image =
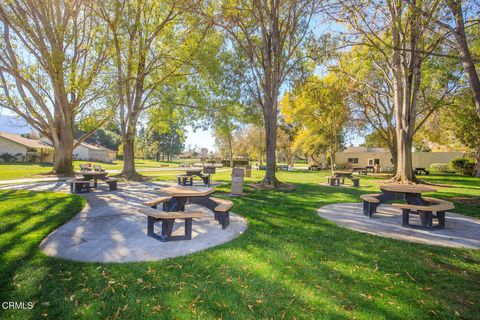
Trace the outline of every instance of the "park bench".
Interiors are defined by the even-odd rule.
[[[206,216],[203,212],[165,212],[150,208],[143,208],[138,211],[148,216],[147,217],[147,235],[161,241],[190,240],[192,236],[192,218],[202,218]],[[173,227],[176,220],[185,220],[184,236],[172,236]],[[154,224],[159,221],[162,223],[160,235],[154,232]]]
[[[201,178],[203,181],[205,185],[210,186],[210,174],[201,174]]]
[[[80,167],[80,171],[91,171],[91,169],[90,165],[86,164],[80,164],[79,167]]]
[[[380,194],[364,194],[359,197],[363,200],[363,212],[365,216],[371,217],[373,213],[380,204],[380,200],[376,197],[380,197]]]
[[[414,171],[415,175],[421,175],[422,171],[425,175],[429,175],[430,172],[427,170],[425,169],[427,168],[415,168]]]
[[[278,165],[277,168],[278,170],[283,171],[288,171],[288,165]]]
[[[73,193],[88,193],[90,190],[90,180],[77,179],[73,179],[66,182],[70,184],[70,192]]]
[[[343,178],[338,177],[334,177],[330,176],[329,178],[328,176],[328,184],[332,186],[340,186],[341,180],[343,180]]]
[[[217,205],[214,209],[214,214],[215,220],[216,220],[222,225],[222,229],[225,229],[229,224],[229,211],[233,206],[233,201],[212,197],[209,198],[217,204]]]
[[[110,191],[114,191],[118,189],[117,186],[117,182],[121,179],[116,178],[106,177],[103,181],[108,184],[109,188]]]
[[[106,170],[104,169],[99,165],[93,165],[93,170],[97,172],[103,172]]]
[[[145,202],[143,204],[150,207],[154,209],[157,209],[157,205],[168,201],[172,198],[169,196],[162,196]]]
[[[259,165],[258,168],[258,170],[266,170],[266,166],[262,165]]]
[[[418,214],[420,219],[423,226],[430,229],[445,229],[445,211],[449,210],[454,209],[454,205],[451,202],[434,198],[427,197],[423,197],[423,199],[428,205],[419,205],[398,203],[394,203],[393,206],[402,209],[402,225],[405,226],[416,227],[413,225],[409,224],[409,217],[410,213],[415,212]],[[433,223],[433,218],[435,218],[438,220],[438,224],[434,226]],[[434,215],[433,213],[437,213]]]
[[[177,177],[178,181],[178,185],[187,186],[193,186],[193,176],[189,175],[178,175]]]
[[[368,170],[365,168],[354,168],[354,170],[353,168],[354,172],[356,172],[360,175],[366,175],[368,174]]]
[[[360,185],[359,181],[361,180],[359,178],[355,178],[351,177],[353,178],[349,178],[352,182],[354,187],[359,187]]]
[[[308,170],[312,171],[316,171],[320,170],[320,169],[318,165],[310,165],[309,167],[308,165]]]

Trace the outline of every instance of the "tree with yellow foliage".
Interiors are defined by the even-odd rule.
[[[300,131],[296,138],[296,145],[300,147],[305,154],[314,155],[321,153],[326,153],[330,158],[330,162],[332,170],[334,169],[335,157],[336,152],[342,149],[344,138],[344,134],[351,119],[348,101],[348,85],[346,82],[332,74],[329,74],[322,78],[314,76],[309,78],[294,90],[294,94],[287,93],[282,100],[281,105],[281,110],[287,123],[297,123],[300,127]]]

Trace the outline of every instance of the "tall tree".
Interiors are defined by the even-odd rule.
[[[348,84],[335,76],[334,74],[330,74],[321,79],[314,77],[307,78],[293,98],[294,102],[282,107],[282,110],[288,123],[298,123],[301,128],[311,136],[310,139],[314,139],[318,141],[316,145],[325,147],[330,159],[332,172],[335,167],[335,158],[336,152],[340,151],[343,145],[344,135],[351,118],[348,100]],[[298,139],[304,139],[305,135],[299,135]]]
[[[474,57],[467,32],[468,27],[478,28],[479,19],[478,14],[479,5],[478,2],[466,0],[444,0],[443,2],[448,9],[446,13],[438,19],[434,19],[432,22],[440,26],[447,31],[445,38],[453,36],[457,52],[469,84],[472,93],[476,108],[477,115],[480,117],[480,79],[475,64],[480,63],[480,59]],[[431,12],[425,9],[415,1],[407,0],[403,0],[410,5],[420,14],[426,17],[431,17]],[[473,13],[470,20],[466,15],[465,5],[471,5]],[[455,56],[449,55],[444,55],[445,57],[456,58]]]
[[[377,137],[384,140],[381,144],[388,148],[392,156],[394,167],[396,171],[397,149],[394,111],[393,86],[393,76],[388,67],[388,63],[378,51],[371,47],[364,46],[360,47],[354,47],[351,51],[342,53],[337,66],[332,69],[341,76],[345,77],[351,84],[351,96],[357,121],[361,128],[372,131]],[[454,61],[433,56],[426,56],[422,64],[423,79],[419,89],[414,135],[422,128],[424,124],[438,109],[453,106],[453,102],[460,87],[461,72]]]
[[[387,70],[391,75],[391,81],[397,149],[397,171],[391,181],[399,183],[411,183],[416,181],[412,166],[412,143],[416,127],[416,119],[418,114],[419,98],[422,81],[422,62],[437,48],[443,37],[438,37],[429,27],[437,17],[440,4],[440,0],[436,0],[428,2],[413,1],[406,3],[402,0],[390,0],[384,1],[370,0],[366,2],[354,0],[340,1],[341,12],[337,17],[339,21],[347,24],[352,31],[348,40],[351,45],[369,46],[382,56],[386,64]],[[423,15],[416,8],[420,7],[430,15]]]
[[[22,117],[32,128],[50,140],[55,150],[54,171],[59,174],[73,174],[72,157],[73,149],[105,122],[111,119],[111,114],[102,99],[104,86],[97,80],[107,59],[107,41],[108,31],[94,13],[94,7],[87,5],[85,1],[29,0],[8,1],[3,0],[0,3],[0,28],[2,35],[0,46],[0,105]],[[78,116],[90,113],[89,119],[92,126],[74,142],[74,123]]]
[[[310,22],[320,5],[320,1],[314,0],[246,0],[220,1],[212,1],[216,15],[212,17],[209,13],[204,13],[211,21],[225,30],[229,37],[231,46],[237,53],[240,59],[244,59],[249,71],[243,74],[244,82],[248,96],[262,109],[265,127],[266,157],[266,172],[262,184],[276,187],[278,183],[275,173],[278,102],[281,86],[288,81],[289,77],[298,72],[306,57],[303,51],[307,41],[310,28]]]
[[[140,178],[135,169],[134,155],[134,148],[136,129],[139,118],[144,111],[154,106],[160,105],[164,102],[163,93],[172,83],[193,73],[192,62],[209,30],[209,25],[202,26],[193,15],[189,14],[190,2],[185,0],[116,0],[106,2],[101,9],[101,15],[106,22],[112,34],[112,44],[114,52],[115,84],[123,146],[124,165],[122,175],[129,179]]]

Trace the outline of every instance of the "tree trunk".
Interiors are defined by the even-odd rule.
[[[335,167],[335,157],[336,155],[334,151],[330,150],[330,161],[331,169],[331,173],[332,177],[334,175]]]
[[[462,59],[462,65],[467,76],[470,86],[471,90],[472,90],[478,116],[480,117],[480,81],[479,76],[476,70],[471,53],[469,49],[465,31],[465,28],[462,8],[461,1],[453,1],[447,0],[446,2],[454,17],[456,24],[455,30],[454,34],[459,52]]]
[[[475,170],[474,173],[476,177],[480,177],[480,139],[478,142],[475,156],[476,160]]]
[[[73,128],[73,117],[70,112],[68,112],[72,109],[68,108],[63,108],[63,116],[57,115],[55,119],[56,135],[54,139],[53,143],[55,150],[55,157],[54,170],[56,174],[67,175],[73,175],[74,172],[73,167],[73,147],[74,143]],[[68,104],[65,100],[64,105]]]
[[[228,140],[229,153],[230,159],[230,167],[233,168],[234,166],[233,155],[232,138],[230,134],[229,133]]]
[[[421,71],[422,57],[419,48],[419,43],[422,36],[422,32],[419,13],[412,11],[409,17],[410,23],[407,35],[403,30],[400,30],[398,22],[402,22],[402,10],[401,6],[394,5],[390,10],[393,22],[392,37],[392,41],[394,48],[392,58],[392,80],[394,100],[394,106],[397,152],[397,163],[396,174],[390,181],[394,183],[404,183],[408,184],[418,182],[413,172],[412,163],[412,147],[417,110],[418,96],[421,83]],[[411,49],[407,51],[399,49],[404,47]]]
[[[275,187],[279,184],[279,182],[276,177],[276,147],[277,125],[277,119],[276,104],[274,101],[267,98],[265,102],[264,109],[265,126],[266,142],[266,172],[262,182],[262,184]]]
[[[412,162],[412,138],[409,138],[408,134],[401,127],[397,129],[397,163],[396,174],[394,178],[395,182],[407,183],[411,181],[415,181],[415,177],[413,173]]]
[[[127,130],[127,131],[122,140],[123,144],[124,162],[123,169],[121,175],[122,176],[129,180],[137,180],[142,177],[136,172],[135,165],[134,145],[135,141],[135,126],[130,125]]]
[[[392,157],[393,171],[396,172],[397,170],[398,164],[398,160],[397,145],[396,132],[394,132],[393,135],[393,141],[388,141],[387,139],[387,145]]]
[[[72,158],[74,141],[73,134],[73,130],[66,130],[68,129],[60,131],[62,132],[58,137],[58,145],[54,144],[55,150],[55,157],[54,170],[56,174],[67,175],[74,175]]]

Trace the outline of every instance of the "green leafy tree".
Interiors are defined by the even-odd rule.
[[[109,31],[95,12],[102,5],[98,2],[90,4],[85,1],[26,0],[10,1],[1,0],[0,5],[0,27],[2,34],[0,45],[0,106],[19,115],[36,131],[50,140],[55,150],[54,171],[59,174],[73,174],[72,158],[73,149],[105,123],[111,119],[110,106],[104,98],[106,88],[98,76],[103,72],[108,59],[107,43]],[[74,125],[80,119],[83,123],[83,134],[74,141]]]
[[[298,123],[302,130],[297,139],[311,148],[311,151],[318,152],[326,151],[330,159],[332,171],[334,170],[335,158],[336,152],[340,151],[343,147],[344,135],[351,119],[348,101],[348,84],[335,76],[334,74],[330,74],[321,79],[315,76],[308,78],[300,87],[293,98],[293,103],[289,103],[282,106],[282,112],[285,116],[286,123]]]
[[[213,44],[206,40],[210,34],[210,26],[201,22],[195,15],[191,14],[192,2],[184,0],[115,0],[105,2],[101,8],[101,14],[111,33],[113,56],[113,62],[115,77],[111,82],[115,84],[115,98],[118,104],[118,115],[122,138],[124,164],[122,175],[129,179],[140,178],[135,169],[135,143],[136,129],[139,118],[146,110],[155,106],[164,105],[166,98],[173,98],[169,93],[189,76],[196,73],[195,57],[205,51],[209,53]],[[171,106],[179,101],[171,101]]]
[[[279,184],[275,174],[278,102],[281,87],[291,78],[303,71],[303,67],[307,58],[306,47],[308,43],[311,20],[322,4],[318,1],[293,0],[289,1],[245,0],[233,1],[211,1],[211,7],[201,9],[201,13],[208,21],[223,29],[228,36],[230,48],[234,50],[239,60],[247,67],[242,74],[245,95],[251,104],[261,108],[264,121],[266,149],[266,171],[262,184],[275,187]]]

